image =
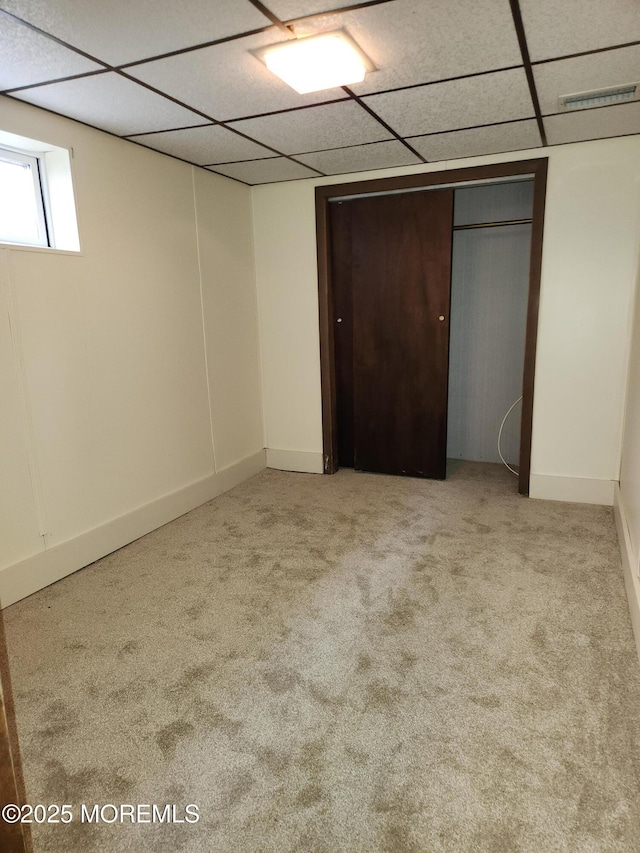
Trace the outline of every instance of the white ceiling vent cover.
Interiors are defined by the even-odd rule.
[[[588,92],[559,96],[559,111],[570,111],[587,109],[637,100],[640,94],[640,83],[633,83],[625,85]]]

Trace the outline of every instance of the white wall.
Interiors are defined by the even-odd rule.
[[[619,490],[616,496],[616,518],[630,609],[639,654],[640,656],[640,268],[639,270],[634,312],[631,316],[632,330],[632,343],[630,356]]]
[[[202,290],[207,352],[207,366],[212,404],[212,415],[216,469],[226,468],[263,447],[263,432],[257,313],[250,190],[236,182],[224,179],[211,181],[211,175],[203,170],[194,169],[200,262],[202,270]]]
[[[254,231],[260,322],[267,459],[275,448],[282,467],[288,467],[288,451],[299,464],[307,458],[310,470],[320,470],[322,448],[314,189],[316,185],[548,156],[549,164],[534,405],[531,496],[612,504],[614,481],[618,479],[626,369],[629,346],[628,323],[640,234],[640,136],[440,163],[420,168],[411,167],[258,187],[253,188]]]
[[[633,339],[630,358],[622,457],[620,476],[620,491],[624,500],[631,544],[636,563],[640,562],[640,273],[638,279],[638,292],[636,296],[632,335]]]
[[[292,452],[301,463],[300,468],[315,472],[322,472],[322,437],[317,276],[314,196],[315,181],[297,181],[253,188],[254,239],[258,293],[265,434],[268,463],[275,466],[272,458],[280,451],[285,451],[284,468]]]
[[[0,128],[74,149],[72,162],[81,244],[80,254],[0,246],[0,475],[2,482],[0,544],[0,595],[5,605],[202,502],[264,464],[257,336],[257,315],[251,239],[251,195],[247,187],[35,108],[5,98],[0,100]]]
[[[640,136],[556,148],[550,161],[543,255],[539,337],[534,405],[532,472],[571,478],[589,478],[594,483],[618,479],[629,345],[628,319],[633,296],[640,231]],[[561,488],[549,496],[565,497]]]

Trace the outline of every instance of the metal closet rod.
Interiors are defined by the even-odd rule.
[[[507,226],[521,224],[528,224],[533,222],[532,218],[528,218],[524,219],[516,219],[512,220],[464,225],[454,226],[453,231],[483,228],[494,227]]]

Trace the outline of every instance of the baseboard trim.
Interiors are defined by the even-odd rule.
[[[230,466],[170,494],[164,496],[89,531],[5,568],[0,571],[0,601],[3,609],[126,545],[216,497],[266,468],[265,450],[261,450]]]
[[[287,471],[322,474],[324,472],[323,457],[322,452],[279,450],[281,449],[266,449],[266,461],[267,467]]]
[[[607,480],[535,474],[531,473],[530,478],[530,490],[529,494],[531,498],[612,506],[614,501],[614,480]]]
[[[638,555],[634,555],[630,538],[626,512],[619,484],[615,483],[614,496],[614,514],[620,549],[627,596],[632,624],[639,659],[640,661],[640,579],[638,575]]]

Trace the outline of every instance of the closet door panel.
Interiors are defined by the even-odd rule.
[[[353,336],[354,466],[359,470],[443,479],[446,473],[447,397],[453,198],[452,189],[361,198],[342,205],[349,208],[351,235],[350,277],[352,290]]]
[[[352,216],[349,202],[334,202],[330,206],[331,250],[331,271],[333,287],[333,313],[335,360],[337,433],[338,443],[338,467],[354,467],[353,429],[354,425],[353,346],[352,287]]]

